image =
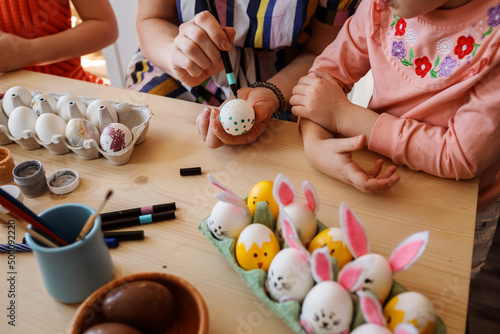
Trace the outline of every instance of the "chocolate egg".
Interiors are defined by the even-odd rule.
[[[161,284],[153,281],[136,281],[134,282],[126,283],[111,290],[106,296],[103,302],[102,309],[104,316],[109,320],[115,322],[124,323],[135,327],[146,333],[163,333],[170,325],[174,319],[175,311],[175,303],[173,295],[168,288]]]
[[[107,322],[108,323],[103,323],[93,326],[85,331],[83,334],[144,334],[133,327],[123,324],[119,323]]]

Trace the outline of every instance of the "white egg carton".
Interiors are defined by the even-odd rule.
[[[43,147],[53,154],[59,155],[67,153],[71,151],[75,153],[82,159],[88,160],[97,158],[102,154],[112,165],[123,165],[129,161],[135,145],[142,143],[145,139],[152,113],[148,107],[144,105],[134,105],[126,103],[120,103],[109,101],[116,110],[118,117],[118,122],[127,126],[132,131],[132,140],[130,144],[122,150],[115,152],[107,152],[103,151],[95,140],[87,138],[81,147],[71,146],[63,135],[54,135],[51,142],[44,142],[39,139],[34,131],[30,130],[23,131],[21,137],[13,137],[9,131],[8,126],[8,119],[3,110],[0,110],[0,145],[6,145],[14,142],[20,145],[23,149],[30,150],[36,149]],[[88,106],[95,98],[80,96],[76,96]],[[57,100],[68,93],[47,93],[52,96]],[[41,93],[40,91],[34,91],[30,94],[34,96]],[[0,105],[2,100],[0,98]]]

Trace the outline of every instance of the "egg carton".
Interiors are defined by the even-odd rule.
[[[247,271],[240,267],[236,259],[235,254],[236,240],[230,239],[218,240],[213,236],[208,227],[209,215],[199,224],[198,229],[210,242],[237,273],[253,293],[258,298],[266,305],[296,334],[307,334],[300,322],[301,305],[296,300],[290,300],[282,303],[272,300],[266,291],[265,282],[267,279],[267,275],[265,271],[261,269],[254,269]],[[264,224],[272,229],[275,222],[270,211],[268,203],[260,202],[256,205],[256,210],[251,224]],[[363,316],[359,303],[355,301],[353,319],[351,325],[351,330],[367,322]],[[408,291],[405,287],[393,279],[392,287],[387,300],[401,293]],[[447,330],[446,326],[441,318],[436,315],[436,326],[433,334],[446,334]],[[317,220],[317,228],[316,235],[327,228],[321,221]],[[246,202],[249,196],[241,198]]]
[[[132,141],[128,146],[117,152],[107,152],[102,150],[97,142],[91,138],[84,141],[83,146],[77,147],[70,145],[64,135],[54,135],[50,142],[42,142],[33,130],[24,130],[21,137],[13,137],[8,128],[8,118],[2,110],[0,110],[0,145],[6,145],[14,142],[21,146],[23,149],[32,150],[42,147],[46,148],[50,153],[58,155],[69,153],[71,151],[77,154],[81,159],[88,160],[95,159],[102,155],[113,165],[123,165],[129,161],[135,145],[142,143],[146,138],[146,134],[149,127],[149,123],[152,113],[146,105],[134,105],[127,103],[120,103],[109,101],[116,110],[118,117],[118,122],[123,124],[131,130],[132,136]],[[87,107],[96,98],[81,96],[77,96]],[[67,93],[47,93],[57,100],[63,96],[68,95]],[[34,91],[30,94],[34,96],[41,93],[40,91]],[[0,98],[0,105],[2,100]]]

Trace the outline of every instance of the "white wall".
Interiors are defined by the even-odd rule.
[[[139,46],[136,30],[135,22],[137,7],[137,0],[109,0],[114,10],[118,22],[119,34],[118,41],[102,50],[102,52],[106,60],[108,73],[109,78],[112,86],[123,88],[125,87],[125,74],[128,63],[137,50]]]

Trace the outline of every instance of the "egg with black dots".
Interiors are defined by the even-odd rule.
[[[255,113],[253,108],[249,102],[245,100],[241,99],[235,99],[229,101],[223,105],[221,109],[220,108],[219,120],[225,132],[234,136],[242,135],[243,134],[250,130],[254,123],[255,119]]]

